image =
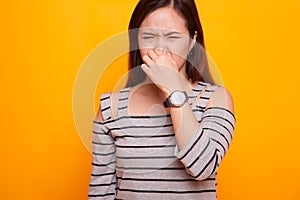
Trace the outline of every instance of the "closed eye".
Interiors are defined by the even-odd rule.
[[[170,36],[167,38],[172,39],[179,39],[181,37],[177,36]]]
[[[147,39],[145,40],[150,39],[154,39],[154,37],[152,36],[144,36],[146,37],[142,37],[142,39]]]

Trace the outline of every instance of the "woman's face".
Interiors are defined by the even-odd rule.
[[[158,9],[151,13],[145,18],[140,27],[138,36],[138,40],[140,52],[142,57],[147,54],[148,49],[163,49],[171,52],[179,70],[184,66],[185,66],[187,54],[192,47],[193,43],[189,36],[189,32],[186,26],[185,21],[172,7],[167,7]],[[197,35],[195,33],[194,42]]]

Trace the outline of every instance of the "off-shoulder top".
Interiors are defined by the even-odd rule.
[[[114,118],[111,117],[110,98],[111,92],[107,93],[101,94],[101,109],[104,120],[102,123],[93,119],[92,152],[92,170],[88,194],[89,199],[109,199],[148,200],[158,199],[162,200],[187,199],[194,199],[209,200],[216,199],[217,171],[218,167],[225,155],[231,143],[235,126],[235,115],[225,108],[215,107],[206,108],[207,103],[215,89],[222,86],[213,85],[199,81],[190,94],[188,101],[191,106],[197,99],[196,106],[192,110],[200,125],[198,129],[188,143],[182,149],[178,150],[175,138],[170,114],[143,116],[138,116],[128,115],[128,95],[131,87],[123,88],[119,93],[118,106],[118,117]],[[200,94],[200,98],[195,98]]]

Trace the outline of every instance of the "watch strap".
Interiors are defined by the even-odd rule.
[[[163,102],[163,106],[166,108],[169,108],[171,106],[170,103],[169,98],[168,98]]]

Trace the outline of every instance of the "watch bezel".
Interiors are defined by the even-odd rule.
[[[186,103],[188,99],[188,96],[186,92],[187,91],[185,91],[176,90],[172,92],[169,97],[165,100],[164,105],[166,107],[182,107],[180,106],[184,105],[185,101]],[[175,96],[177,95],[180,94],[184,95],[185,98],[184,101],[183,101],[179,103],[178,104],[175,100]]]

